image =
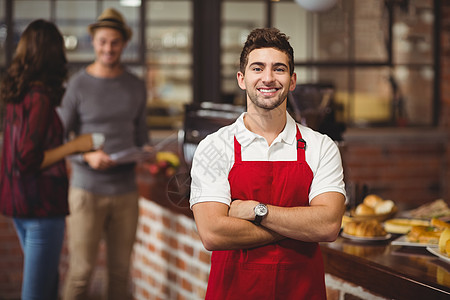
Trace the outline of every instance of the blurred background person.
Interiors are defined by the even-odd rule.
[[[129,295],[128,283],[129,279],[130,260],[136,233],[138,217],[138,193],[134,162],[119,163],[111,158],[111,154],[143,146],[148,143],[148,132],[146,122],[146,87],[144,82],[124,68],[121,62],[121,55],[132,35],[130,27],[126,24],[122,15],[117,10],[108,8],[98,18],[96,22],[88,27],[96,57],[95,61],[74,75],[70,80],[59,112],[68,135],[72,132],[79,134],[94,131],[104,134],[105,142],[102,149],[76,156],[71,159],[72,166],[71,183],[69,194],[69,203],[71,214],[67,219],[69,256],[69,266],[64,293],[64,299],[87,299],[88,289],[97,258],[99,242],[105,237],[107,248],[108,289],[106,299],[127,299]]]
[[[68,155],[91,150],[93,144],[91,134],[85,134],[63,145],[63,126],[54,108],[60,104],[64,91],[63,85],[67,73],[63,37],[53,23],[43,20],[36,20],[29,24],[23,33],[18,44],[14,58],[0,86],[0,96],[5,106],[0,181],[0,210],[2,214],[12,217],[24,254],[24,260],[22,290],[22,299],[58,299],[58,265],[64,237],[65,217],[69,213],[67,197],[68,189],[68,180],[64,157]]]

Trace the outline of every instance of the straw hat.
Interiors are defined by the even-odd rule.
[[[96,28],[105,27],[116,29],[120,31],[123,35],[126,41],[130,39],[132,35],[132,31],[130,27],[126,25],[125,21],[121,13],[116,10],[112,8],[106,8],[102,13],[97,19],[97,22],[92,24],[88,26],[88,30],[92,36]]]

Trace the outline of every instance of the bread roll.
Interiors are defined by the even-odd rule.
[[[386,214],[391,212],[395,205],[393,201],[391,200],[386,200],[377,203],[374,210],[375,210],[375,214]]]
[[[384,199],[379,196],[375,194],[370,194],[366,196],[363,201],[364,204],[374,209],[375,208],[377,204],[381,203]]]
[[[355,215],[360,216],[367,216],[374,215],[375,213],[374,209],[363,203],[357,206],[355,210]]]

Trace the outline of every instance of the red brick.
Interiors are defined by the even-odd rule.
[[[210,264],[211,258],[211,254],[205,251],[199,251],[199,253],[198,257],[201,262],[205,263]]]
[[[186,262],[181,259],[177,257],[176,260],[176,264],[177,268],[185,271],[187,269]]]
[[[143,225],[142,227],[142,231],[147,234],[151,233],[150,232],[150,227],[147,225]]]
[[[177,223],[176,226],[176,232],[180,234],[187,234],[187,230],[184,226],[179,223]]]
[[[334,289],[327,287],[326,290],[326,294],[327,300],[340,300],[340,291],[336,289]]]
[[[193,288],[191,283],[185,279],[183,277],[182,282],[182,287],[183,289],[188,291],[191,292],[192,292],[192,290]]]
[[[182,248],[186,254],[187,253],[189,256],[193,256],[194,251],[193,247],[186,245],[182,245]]]

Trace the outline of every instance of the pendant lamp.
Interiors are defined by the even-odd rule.
[[[338,0],[295,0],[296,3],[303,7],[307,10],[315,12],[325,11],[330,9],[335,6]]]

